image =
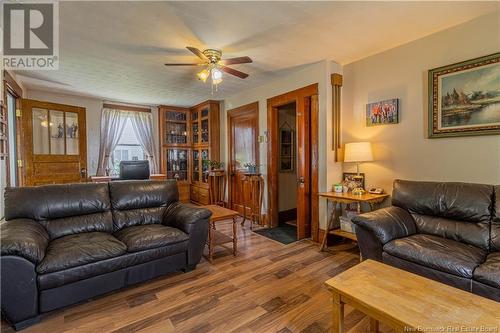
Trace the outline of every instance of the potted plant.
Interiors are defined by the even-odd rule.
[[[248,162],[244,164],[244,167],[246,167],[248,171],[248,173],[255,174],[257,174],[258,173],[259,165],[253,162]]]
[[[219,161],[213,160],[207,160],[207,164],[208,164],[210,170],[213,171],[223,170],[224,166],[224,163]]]

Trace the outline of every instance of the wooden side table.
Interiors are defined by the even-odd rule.
[[[250,214],[251,230],[253,230],[253,225],[256,221],[261,226],[261,212],[263,199],[264,183],[264,179],[260,173],[244,173],[244,181],[248,182],[250,186],[250,201],[249,206],[247,200],[244,200],[244,213],[243,220],[240,225],[244,225],[247,217],[246,214],[246,207],[250,208],[251,213]]]
[[[208,248],[208,257],[207,259],[211,262],[213,262],[213,255],[215,246],[220,245],[222,246],[227,243],[232,243],[233,247],[232,246],[233,255],[236,256],[237,254],[237,221],[236,219],[239,214],[238,212],[216,205],[202,206],[211,211],[212,215],[209,222],[209,230],[207,242]],[[232,237],[229,236],[215,229],[215,223],[222,221],[227,220],[232,218]]]
[[[208,176],[210,204],[213,205],[225,206],[224,200],[225,198],[226,174],[224,170],[209,170]]]
[[[327,228],[324,234],[320,249],[322,252],[326,247],[328,234],[333,234],[342,237],[357,241],[356,235],[352,233],[334,227],[335,222],[338,217],[337,214],[337,207],[342,208],[342,204],[358,203],[358,212],[360,212],[360,203],[369,203],[371,211],[375,209],[377,204],[379,204],[389,196],[389,194],[376,194],[366,193],[361,195],[357,195],[350,193],[323,192],[318,194],[320,198],[324,198],[333,203],[333,209],[329,219]]]

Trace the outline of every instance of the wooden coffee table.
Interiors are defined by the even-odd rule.
[[[237,223],[236,218],[239,214],[238,212],[220,206],[214,205],[202,206],[211,211],[212,215],[209,222],[209,230],[207,242],[208,248],[208,259],[211,263],[213,260],[213,253],[216,245],[220,245],[222,246],[227,243],[232,243],[233,245],[232,251],[234,256],[238,255],[237,254]],[[232,218],[232,237],[229,236],[221,232],[216,230],[215,224],[221,221],[228,220]]]
[[[330,289],[333,295],[333,321],[332,332],[343,332],[344,313],[344,303],[349,305],[371,317],[371,330],[377,332],[379,320],[399,332],[500,332],[500,303],[473,294],[372,260],[367,260],[325,282],[326,286]]]

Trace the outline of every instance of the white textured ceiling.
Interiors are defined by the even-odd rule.
[[[20,80],[26,87],[86,95],[131,103],[180,105],[189,106],[206,99],[219,99],[285,74],[298,66],[327,59],[344,64],[419,38],[499,9],[500,2],[247,2],[60,2],[60,67],[59,71],[18,72]],[[225,74],[219,93],[211,95],[209,86],[195,79],[196,68],[182,67],[178,68],[162,66],[166,62],[191,62],[197,60],[185,46],[222,49],[224,57],[249,55],[255,63],[233,66],[251,75],[245,81]]]

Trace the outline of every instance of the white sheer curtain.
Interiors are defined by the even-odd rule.
[[[150,168],[150,172],[153,174],[158,173],[158,163],[154,141],[153,135],[152,117],[151,113],[145,112],[130,112],[130,118],[135,134],[146,155],[149,162]]]
[[[112,154],[122,135],[127,119],[127,113],[119,110],[103,108],[101,116],[101,126],[100,130],[101,134],[97,175],[102,176],[106,175],[106,169],[112,169],[113,167]]]

